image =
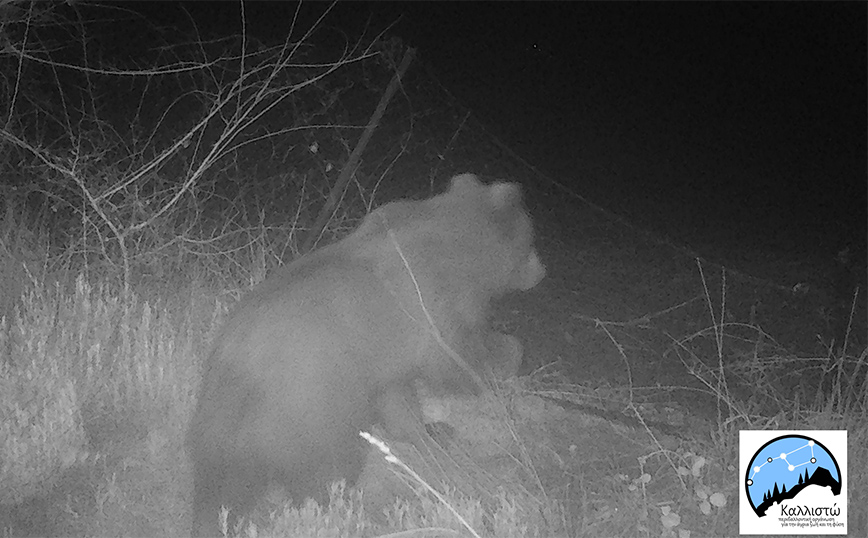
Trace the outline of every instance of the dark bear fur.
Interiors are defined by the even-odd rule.
[[[481,374],[492,370],[513,375],[521,358],[521,347],[516,338],[493,331],[489,325],[490,299],[511,291],[532,289],[543,277],[545,271],[533,247],[533,230],[517,185],[501,183],[485,186],[470,174],[454,177],[448,192],[426,200],[390,202],[367,215],[357,230],[341,241],[298,259],[259,285],[240,302],[217,337],[204,369],[198,400],[185,442],[194,473],[193,535],[216,535],[220,506],[230,508],[230,523],[250,510],[274,480],[298,503],[309,497],[322,501],[329,483],[342,478],[352,485],[360,474],[368,448],[358,433],[377,423],[395,438],[411,438],[419,433],[421,410],[414,390],[417,379],[436,390],[479,393]]]

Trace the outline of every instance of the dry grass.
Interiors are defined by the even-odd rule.
[[[102,81],[71,64],[69,80],[58,80],[43,66],[18,55],[4,73],[19,95],[48,95],[38,107],[16,100],[0,133],[13,156],[0,164],[6,203],[0,225],[0,527],[3,536],[185,535],[191,478],[180,440],[192,408],[201,358],[232,301],[292,254],[328,188],[331,170],[347,156],[357,127],[338,104],[363,73],[374,87],[391,76],[389,46],[373,38],[348,45],[348,55],[322,62],[300,38],[282,47],[224,51],[219,43],[166,44],[178,57],[137,76],[104,65],[109,82],[131,81],[125,92],[93,90]],[[633,283],[644,293],[695,290],[695,300],[667,299],[666,308],[626,322],[579,315],[577,300],[565,311],[529,311],[529,316],[571,331],[582,320],[606,335],[604,369],[625,368],[628,381],[616,385],[580,374],[566,378],[551,362],[582,364],[573,347],[527,348],[529,363],[547,365],[526,377],[501,384],[484,400],[446,398],[432,402],[454,431],[440,444],[390,445],[391,463],[372,451],[363,492],[335,486],[328,509],[310,503],[293,508],[278,490],[260,507],[258,519],[235,534],[251,536],[723,536],[737,533],[738,431],[744,429],[849,429],[852,463],[868,460],[868,390],[865,335],[854,301],[846,333],[817,356],[797,354],[770,336],[777,315],[793,341],[814,329],[791,323],[762,292],[781,292],[800,314],[830,313],[829,326],[839,321],[841,307],[793,294],[747,280],[712,285],[703,274],[701,288],[671,279],[680,257],[658,263],[662,245],[650,241],[612,253],[600,245],[629,242],[612,222],[601,223],[598,211],[579,215],[588,245],[576,265],[589,289],[599,288],[606,302],[581,298],[583,308],[615,310],[624,287]],[[326,235],[339,238],[376,199],[382,182],[403,165],[433,186],[440,167],[488,166],[497,175],[516,162],[506,149],[460,111],[429,81],[407,78],[403,106],[356,175]],[[39,51],[42,28],[49,32],[63,7],[43,18],[36,3],[29,20],[9,22],[9,40],[18,34],[13,26],[27,24],[30,42],[9,44],[6,50]],[[694,385],[639,386],[637,370],[665,365],[688,375]],[[159,110],[155,118],[122,113],[116,126],[98,113],[108,108],[96,95],[121,94],[137,111]],[[851,487],[851,534],[868,530],[868,491]],[[27,122],[34,117],[68,126],[64,143],[34,139]],[[572,284],[562,280],[549,288],[549,306],[570,295]],[[851,465],[848,484],[868,483],[864,465]],[[100,104],[79,112],[52,108],[66,101]],[[671,312],[683,312],[701,328],[664,321]],[[190,66],[190,78],[171,75],[178,66]],[[297,65],[322,64],[314,77]],[[167,109],[156,106],[169,94],[178,96]],[[155,126],[133,136],[129,124]],[[225,86],[213,87],[213,73],[220,73]],[[180,110],[195,112],[193,119],[173,116]],[[433,127],[419,135],[423,115]],[[429,122],[455,116],[461,124]],[[673,395],[697,394],[689,404]],[[605,278],[616,270],[617,290]],[[190,95],[212,97],[192,104]],[[688,309],[706,305],[698,317]],[[765,309],[761,324],[753,311]]]

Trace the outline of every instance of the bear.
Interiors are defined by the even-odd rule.
[[[485,389],[485,375],[514,375],[521,360],[522,346],[514,336],[495,331],[490,325],[490,301],[506,293],[534,288],[546,272],[533,245],[533,227],[518,184],[498,182],[486,186],[473,174],[454,176],[446,192],[424,200],[390,202],[368,213],[356,230],[339,241],[294,260],[254,288],[238,303],[218,333],[205,361],[197,400],[184,442],[193,472],[192,536],[218,536],[220,507],[228,508],[230,528],[262,498],[272,482],[284,487],[295,504],[310,498],[326,502],[328,485],[339,479],[352,486],[360,476],[369,448],[358,433],[376,424],[398,440],[412,440],[425,433],[415,384],[421,383],[435,391],[478,394]]]

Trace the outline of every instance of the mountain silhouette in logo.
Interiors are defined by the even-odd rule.
[[[834,495],[839,495],[841,490],[841,483],[833,478],[831,473],[825,467],[818,467],[811,477],[807,477],[807,469],[803,478],[800,474],[798,484],[788,491],[785,484],[780,491],[777,483],[775,483],[774,490],[765,494],[763,502],[755,509],[759,517],[765,517],[767,509],[775,503],[777,503],[794,498],[805,488],[810,485],[816,485],[824,487],[831,487],[831,490]]]

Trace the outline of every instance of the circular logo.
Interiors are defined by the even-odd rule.
[[[832,454],[817,440],[801,435],[793,434],[775,438],[764,445],[754,454],[746,471],[745,486],[748,500],[758,517],[764,517],[768,508],[795,498],[802,492],[812,486],[831,488],[832,495],[839,495],[842,487],[841,473],[837,462]]]

